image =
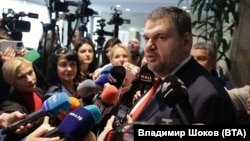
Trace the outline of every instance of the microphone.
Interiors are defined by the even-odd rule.
[[[42,117],[47,115],[51,117],[53,117],[62,113],[63,113],[67,112],[71,105],[71,102],[69,97],[65,92],[61,92],[53,95],[43,102],[41,109],[26,116],[27,117],[23,119],[13,123],[6,128],[4,128],[2,133],[4,133],[15,130],[21,126],[31,122],[37,120]]]
[[[83,140],[89,134],[91,129],[93,128],[95,124],[99,123],[101,119],[101,115],[100,110],[97,106],[92,104],[84,107],[79,107],[74,110],[68,114],[65,118],[59,125],[59,126],[53,129],[46,133],[43,137],[51,137],[60,136],[60,137],[69,139],[75,141]]]
[[[59,114],[57,117],[62,121],[66,116],[67,114],[80,106],[81,106],[79,99],[78,99],[74,97],[70,96],[69,98],[71,102],[71,105],[69,109],[66,113]]]
[[[82,97],[87,97],[89,96],[97,89],[96,84],[93,80],[89,79],[87,79],[85,80],[78,85],[77,90],[77,94]]]
[[[161,91],[163,95],[165,101],[168,106],[176,108],[177,111],[180,117],[180,119],[182,123],[187,125],[191,125],[194,120],[194,116],[189,110],[185,110],[183,109],[188,108],[192,109],[190,104],[188,100],[189,100],[188,93],[187,89],[185,85],[177,76],[173,75],[170,75],[166,77],[162,84]],[[184,111],[188,111],[188,113],[186,112]]]
[[[102,89],[106,86],[105,85],[108,81],[108,74],[102,74],[95,80],[95,84],[98,85],[96,86]]]
[[[110,84],[111,85],[113,85],[117,87],[118,90],[122,85],[126,74],[126,71],[124,67],[122,66],[113,66],[110,70],[108,74],[104,73],[99,76],[95,81],[95,82],[99,87],[103,89],[106,86]]]
[[[29,12],[29,13],[25,15],[28,16],[30,18],[38,19],[39,15],[38,14]]]
[[[148,69],[148,65],[146,64],[142,66],[139,73],[139,81],[142,85],[140,90],[141,94],[143,94],[146,87],[146,85],[151,85],[149,86],[153,85],[155,77],[155,75],[152,71]]]
[[[108,80],[109,84],[113,85],[118,89],[121,87],[124,81],[126,75],[126,71],[124,67],[122,66],[113,66],[109,73],[108,78]]]
[[[103,115],[104,115],[110,112],[114,106],[117,102],[119,98],[119,94],[118,90],[115,86],[111,85],[107,85],[109,86],[105,87],[103,91],[100,95],[98,93],[93,99],[93,103],[98,106],[102,114]]]
[[[102,67],[104,68],[101,68],[100,73],[101,74],[109,74],[110,70],[113,68],[112,64],[108,64]]]
[[[25,17],[26,16],[30,18],[38,19],[39,15],[35,13],[30,13],[32,12],[27,13],[23,12],[19,12],[18,15],[18,16]]]

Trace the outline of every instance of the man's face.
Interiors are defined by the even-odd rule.
[[[211,73],[212,69],[215,68],[215,60],[212,60],[209,56],[208,50],[204,49],[191,49],[191,54],[197,62],[201,65],[208,71]]]
[[[170,18],[166,18],[163,20],[159,20],[155,21],[149,20],[146,23],[144,30],[144,34],[145,44],[146,42],[144,53],[150,70],[154,71],[157,75],[161,76],[165,76],[173,71],[190,53],[190,46],[192,43],[192,38],[191,33],[186,35],[189,36],[188,41],[186,38],[188,37],[180,37],[178,33],[176,28],[177,28],[174,23]]]
[[[80,39],[80,32],[79,31],[75,31],[74,35],[73,33],[72,41],[71,41],[74,46],[76,46],[77,42],[78,43]]]
[[[138,40],[134,38],[135,39],[131,39],[128,44],[128,47],[132,53],[138,53],[140,46],[139,40]]]

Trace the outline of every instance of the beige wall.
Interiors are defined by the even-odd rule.
[[[250,84],[250,25],[250,1],[248,0],[242,0],[240,1],[239,10],[239,19],[240,17],[239,26],[235,29],[234,34],[234,36],[232,45],[231,50],[231,56],[230,56],[232,63],[232,68],[229,73],[230,76],[233,83],[237,86],[243,86],[246,84]]]

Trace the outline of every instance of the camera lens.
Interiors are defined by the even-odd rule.
[[[17,45],[17,47],[22,47],[23,43],[22,45],[22,42],[18,42]]]

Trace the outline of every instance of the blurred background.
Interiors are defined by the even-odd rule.
[[[118,34],[119,38],[126,44],[131,37],[137,37],[141,42],[141,52],[143,49],[144,42],[141,38],[141,34],[144,26],[145,20],[149,12],[156,8],[160,6],[178,6],[178,0],[118,0],[120,1],[114,0],[66,0],[60,2],[67,3],[67,6],[65,9],[63,4],[58,4],[58,8],[57,10],[59,14],[66,13],[70,18],[72,28],[81,26],[86,27],[88,31],[89,36],[91,36],[93,40],[97,39],[98,35],[96,31],[101,28],[105,31],[110,32],[114,32],[116,23],[110,24],[109,23],[114,16],[118,16],[124,21],[117,21],[119,25],[118,27],[119,32]],[[31,18],[27,16],[22,17],[23,20],[31,22],[30,32],[23,32],[23,40],[26,46],[33,48],[37,48],[38,42],[43,30],[43,26],[42,23],[47,24],[51,23],[50,18],[50,4],[55,0],[0,0],[0,5],[1,13],[6,12],[11,9],[16,13],[23,12],[28,13],[32,13],[37,14],[38,18]],[[66,45],[67,31],[69,21],[66,19],[61,19],[56,22],[62,32],[64,32],[63,41]],[[79,18],[79,16],[75,16],[83,9],[87,9],[84,14],[84,19]],[[189,3],[188,1],[181,4],[182,8],[188,7]],[[108,34],[104,34],[105,40],[109,39],[111,36],[107,35]],[[51,19],[55,17],[55,15],[51,15]],[[103,19],[99,24],[97,21]],[[64,11],[66,9],[69,11]],[[77,23],[75,22],[79,19]]]
[[[101,37],[104,42],[116,34],[123,43],[127,44],[130,38],[135,37],[139,39],[141,45],[140,52],[142,52],[144,47],[144,41],[142,37],[142,33],[146,18],[149,12],[160,6],[177,6],[184,9],[191,14],[193,20],[198,18],[197,13],[191,13],[190,8],[193,0],[0,0],[0,5],[1,13],[0,18],[4,16],[10,16],[14,13],[23,13],[27,14],[21,17],[22,20],[30,22],[30,30],[23,33],[23,41],[26,47],[37,49],[39,40],[45,27],[49,27],[52,23],[51,19],[53,19],[54,24],[58,27],[60,34],[60,39],[63,45],[67,44],[68,31],[76,28],[84,30],[85,34],[98,43],[98,37]],[[237,11],[239,19],[238,26],[235,26],[233,36],[228,38],[230,45],[224,53],[226,57],[230,60],[230,68],[228,68],[228,64],[225,63],[225,58],[221,58],[217,64],[223,69],[223,73],[238,87],[243,86],[246,84],[250,84],[250,57],[249,53],[250,35],[249,29],[250,17],[250,0],[240,0],[235,9]],[[216,2],[216,0],[206,0],[206,2]],[[194,36],[194,43],[199,40]],[[229,23],[233,20],[229,17]],[[178,3],[179,1],[182,1],[179,6]],[[192,30],[195,32],[200,32],[196,30]],[[207,15],[202,15],[200,16],[204,17]]]

